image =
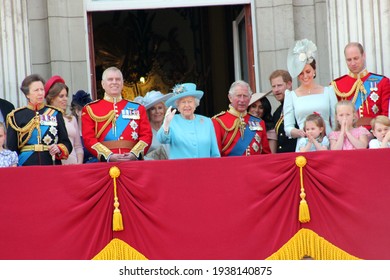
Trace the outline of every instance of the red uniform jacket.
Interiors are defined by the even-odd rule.
[[[92,154],[102,161],[106,161],[112,153],[117,153],[122,154],[131,152],[139,159],[143,158],[150,146],[152,139],[152,133],[150,124],[147,116],[145,107],[136,103],[123,99],[115,103],[109,100],[101,99],[85,106],[82,111],[82,133],[85,146]]]
[[[250,130],[255,132],[249,143],[241,154],[247,156],[251,155],[266,154],[271,153],[266,133],[266,130],[264,121],[250,115],[245,112],[242,116],[242,123],[240,120],[240,113],[233,108],[231,106],[228,111],[217,115],[212,118],[216,134],[218,145],[220,150],[221,156],[229,156],[234,148],[242,139],[240,126],[245,129],[245,133]],[[250,123],[250,118],[254,119],[254,122]]]
[[[351,100],[355,102],[359,102],[358,97],[359,99],[358,92],[365,91],[367,97],[359,107],[357,110],[360,118],[364,117],[373,118],[378,115],[383,115],[388,116],[389,110],[390,86],[390,80],[386,77],[371,73],[366,70],[359,75],[351,74],[345,75],[333,81],[332,84],[335,90],[338,100]],[[364,89],[364,85],[360,86],[358,80],[359,76],[361,81],[369,85],[368,90],[366,90],[367,86]],[[379,81],[378,77],[382,79]]]

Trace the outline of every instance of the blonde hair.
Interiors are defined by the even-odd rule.
[[[326,127],[324,119],[322,118],[320,114],[316,113],[314,113],[307,116],[304,123],[304,132],[306,129],[306,123],[309,121],[314,122],[317,127],[322,128],[323,128],[323,131],[320,133],[318,141],[321,143],[323,139],[326,134]]]
[[[370,124],[373,130],[375,129],[375,126],[378,122],[378,124],[382,124],[388,127],[390,127],[390,119],[388,117],[381,115],[379,115],[377,116],[371,120]]]
[[[335,115],[337,118],[337,108],[340,106],[349,106],[351,108],[354,115],[353,123],[352,126],[355,127],[356,127],[357,118],[356,117],[356,112],[354,103],[351,102],[353,101],[347,100],[342,100],[338,102],[337,101],[335,108]],[[335,131],[339,131],[341,130],[341,126],[339,122],[337,121],[336,127]]]
[[[5,124],[2,122],[0,122],[0,130],[2,128],[4,131],[5,137],[7,133]],[[6,149],[7,148],[6,145],[6,141],[4,141],[3,148]]]

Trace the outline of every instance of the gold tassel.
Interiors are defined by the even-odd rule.
[[[310,213],[307,201],[305,200],[306,196],[304,187],[303,182],[303,167],[306,165],[307,161],[305,157],[303,156],[298,156],[295,161],[296,165],[300,168],[300,191],[301,189],[300,197],[301,199],[299,207],[299,221],[302,223],[306,223],[310,221]]]
[[[300,260],[308,256],[315,260],[358,260],[359,258],[350,254],[349,253],[334,245],[313,231],[308,229],[303,228],[297,232],[294,236],[277,251],[267,258],[265,260]]]
[[[147,259],[143,254],[139,252],[134,248],[125,242],[119,239],[115,238],[110,241],[111,242],[104,247],[93,259],[94,260],[147,260]]]
[[[113,231],[121,231],[124,229],[123,224],[122,215],[119,208],[119,200],[117,194],[117,189],[116,178],[118,178],[120,174],[120,171],[118,167],[114,166],[112,168],[111,166],[109,173],[112,178],[113,178],[114,184],[114,207],[115,207],[113,215]]]

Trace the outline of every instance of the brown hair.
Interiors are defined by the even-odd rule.
[[[37,74],[33,74],[28,76],[23,80],[20,88],[22,92],[26,95],[29,93],[29,86],[34,82],[41,81],[43,85],[45,84],[45,80],[39,75]]]
[[[67,97],[68,95],[69,89],[67,85],[58,82],[51,86],[45,98],[47,103],[47,104],[52,105],[53,100],[58,96],[63,89],[65,89],[67,93]],[[72,115],[67,115],[66,112],[63,112],[63,116],[70,120],[72,119]]]
[[[324,119],[322,118],[320,114],[316,113],[312,113],[307,116],[304,123],[304,130],[306,130],[306,123],[309,121],[314,122],[318,127],[323,128],[323,131],[320,133],[318,141],[321,143],[323,139],[326,134],[326,127]]]
[[[361,44],[357,42],[351,42],[347,44],[344,49],[344,56],[345,54],[345,53],[347,49],[347,48],[352,47],[357,47],[362,55],[363,53],[364,55],[364,49],[362,45],[363,44]]]
[[[55,83],[49,90],[46,96],[46,100],[47,104],[51,105],[52,101],[58,96],[63,89],[65,89],[68,95],[69,90],[68,86],[62,83]]]
[[[282,77],[282,78],[285,83],[292,82],[292,78],[289,72],[285,70],[278,69],[278,70],[273,71],[269,77],[269,81],[272,82],[272,80],[278,77]]]

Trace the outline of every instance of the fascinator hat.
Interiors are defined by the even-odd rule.
[[[73,94],[72,98],[72,102],[70,103],[74,104],[79,105],[77,106],[83,107],[87,104],[91,102],[92,102],[92,100],[89,93],[88,93],[83,90],[79,90],[74,94]]]
[[[176,109],[176,103],[175,105],[176,100],[178,100],[182,98],[190,96],[194,97],[199,100],[201,99],[204,93],[205,92],[196,89],[196,85],[193,83],[182,83],[184,84],[179,84],[175,86],[172,90],[172,95],[166,102],[166,106],[171,106]]]
[[[288,53],[287,62],[288,71],[293,78],[297,77],[302,71],[306,64],[310,64],[316,57],[316,53],[317,49],[316,45],[311,41],[307,39],[301,39],[303,40],[296,41],[295,45],[289,49]]]
[[[159,103],[164,102],[172,96],[172,93],[163,95],[160,91],[156,91],[152,90],[152,91],[147,92],[145,96],[138,96],[133,100],[138,103],[139,103],[145,107],[147,109],[149,109],[155,105]]]

